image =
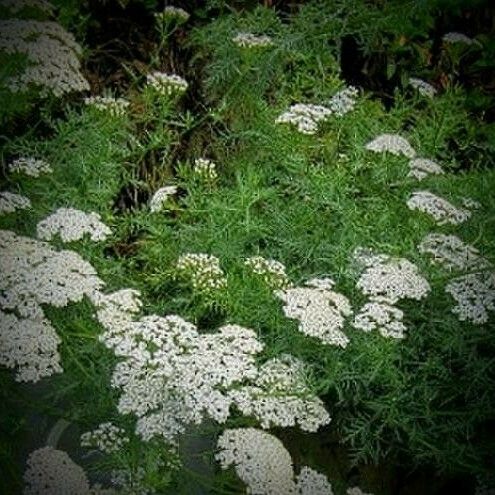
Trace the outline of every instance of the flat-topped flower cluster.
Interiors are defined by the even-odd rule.
[[[181,77],[175,74],[168,74],[157,71],[147,75],[147,85],[162,95],[167,96],[184,93],[188,87],[187,81]]]

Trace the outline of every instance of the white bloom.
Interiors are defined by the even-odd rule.
[[[188,84],[186,80],[179,76],[174,74],[168,74],[156,71],[152,73],[147,75],[147,85],[153,88],[158,92],[163,95],[171,95],[176,93],[180,94],[185,92],[188,88]]]
[[[49,1],[45,0],[0,0],[0,6],[8,9],[12,14],[16,14],[26,8],[34,8],[42,11],[48,14],[53,13],[53,7]]]
[[[132,321],[134,316],[139,312],[142,306],[141,295],[139,291],[131,289],[122,289],[110,294],[104,294],[100,293],[93,297],[93,302],[97,307],[97,318],[100,323],[107,331],[107,339],[111,331],[120,332],[124,326]]]
[[[412,177],[418,180],[422,180],[429,175],[439,175],[444,173],[442,167],[435,162],[429,159],[421,158],[415,158],[409,161],[409,166],[410,170],[407,177]]]
[[[432,98],[436,95],[437,91],[434,86],[427,82],[423,80],[418,78],[410,77],[408,83],[411,86],[419,92],[423,96],[427,97]]]
[[[286,273],[286,268],[281,262],[271,259],[266,259],[260,256],[255,256],[246,259],[244,263],[247,266],[256,274],[261,276],[270,289],[274,290],[279,289],[285,289],[291,286],[291,283]]]
[[[111,230],[102,222],[99,214],[93,212],[88,213],[72,208],[60,208],[37,224],[37,238],[50,241],[55,235],[59,235],[62,241],[66,243],[76,241],[82,239],[87,233],[91,240],[96,242],[104,240],[111,234]]]
[[[98,110],[98,111],[105,112],[114,117],[124,116],[130,104],[130,102],[123,98],[118,98],[107,96],[92,96],[84,99],[84,103],[88,106],[92,107]]]
[[[444,34],[442,38],[444,42],[452,44],[456,43],[460,43],[468,45],[472,45],[475,44],[480,45],[479,41],[473,39],[469,37],[462,33],[456,32],[451,32]]]
[[[358,91],[354,86],[350,86],[338,92],[330,99],[328,105],[333,114],[340,117],[344,115],[353,110],[356,104],[356,100],[358,95]]]
[[[0,215],[7,213],[12,213],[20,209],[27,209],[31,208],[31,202],[27,197],[7,191],[2,191],[0,194]]]
[[[276,119],[276,123],[289,123],[295,125],[300,133],[311,135],[315,134],[318,128],[318,123],[326,120],[333,114],[331,109],[321,105],[307,104],[295,104],[290,107],[288,111],[283,113]]]
[[[471,198],[467,197],[461,197],[461,202],[464,207],[468,209],[479,209],[482,207],[481,203]]]
[[[277,296],[285,303],[283,310],[287,318],[299,319],[299,330],[306,335],[318,338],[325,344],[346,347],[349,341],[348,337],[342,332],[345,318],[351,314],[352,310],[348,299],[343,295],[327,289],[315,286],[315,280],[311,280],[312,287],[297,287],[275,292]]]
[[[430,290],[430,286],[425,278],[419,274],[418,269],[414,264],[407,260],[402,258],[393,258],[386,255],[375,255],[367,254],[363,257],[362,252],[358,247],[355,253],[355,257],[358,261],[366,263],[366,267],[359,279],[356,286],[366,295],[376,298],[380,298],[381,302],[386,302],[393,304],[399,300],[406,298],[419,300],[425,297]]]
[[[186,22],[189,18],[190,14],[182,8],[173,6],[168,6],[160,13],[155,13],[155,17],[160,20],[171,19],[176,19],[182,22]]]
[[[394,306],[386,302],[373,300],[367,303],[363,306],[355,317],[353,324],[355,328],[368,332],[377,329],[382,336],[387,337],[391,337],[399,339],[403,338],[406,327],[402,322],[403,318],[403,312]]]
[[[13,92],[24,92],[32,85],[41,86],[41,94],[45,96],[50,93],[56,96],[60,96],[73,91],[84,91],[89,89],[89,85],[80,70],[79,56],[82,52],[81,48],[70,34],[60,25],[54,22],[16,19],[0,20],[0,50],[8,54],[25,54],[29,63],[24,72],[7,80],[7,87]]]
[[[227,285],[227,280],[223,271],[220,266],[219,259],[215,256],[203,253],[188,253],[180,256],[175,267],[177,275],[182,278],[190,279],[193,289],[202,292],[209,293],[223,288]]]
[[[348,488],[346,493],[348,494],[346,495],[373,495],[370,493],[365,493],[358,487],[354,487],[352,488]]]
[[[333,491],[330,483],[325,475],[321,474],[307,466],[303,466],[299,474],[296,478],[297,492],[300,495],[333,495]]]
[[[388,152],[395,155],[403,155],[406,157],[411,159],[415,157],[416,152],[406,139],[396,134],[382,134],[366,144],[365,148],[370,151],[379,153],[384,152]]]
[[[28,176],[37,178],[39,175],[52,172],[52,169],[49,164],[41,160],[36,159],[31,157],[22,157],[13,161],[9,166],[9,172],[23,173]]]
[[[264,47],[269,46],[274,44],[272,38],[266,35],[255,35],[251,33],[241,32],[231,39],[233,42],[240,47],[248,48],[259,47]]]
[[[164,186],[156,191],[150,200],[149,205],[151,212],[158,212],[162,210],[166,202],[169,198],[177,193],[177,186]]]
[[[95,447],[102,452],[109,454],[119,451],[125,444],[129,442],[129,438],[125,435],[125,431],[110,422],[106,422],[100,424],[96,429],[86,432],[81,435],[81,447]]]
[[[202,158],[198,158],[200,159],[195,159],[194,164],[194,174],[202,180],[206,182],[211,182],[217,179],[218,175],[216,169],[216,165],[213,161]]]
[[[28,457],[26,470],[24,474],[25,487],[23,495],[90,495],[90,486],[85,471],[75,463],[71,459],[66,453],[48,446],[33,451]]]
[[[46,318],[18,318],[13,314],[4,313],[0,309],[0,364],[9,368],[17,368],[16,380],[20,382],[36,382],[43,378],[63,371],[60,362],[60,357],[57,348],[61,341],[54,329]]]
[[[431,215],[438,225],[450,224],[455,225],[459,224],[470,218],[471,212],[466,209],[456,207],[448,201],[428,191],[414,191],[407,202],[408,209],[417,210]]]
[[[446,285],[445,291],[453,297],[457,304],[452,310],[453,313],[457,314],[460,321],[470,321],[475,324],[482,324],[487,322],[489,318],[488,311],[495,311],[495,272],[480,272],[463,275],[452,280]]]
[[[439,233],[429,233],[421,242],[418,246],[419,253],[428,254],[432,256],[434,262],[438,263],[450,270],[454,269],[463,271],[468,270],[489,268],[490,264],[486,259],[481,256],[476,248],[470,245],[465,243],[455,235],[447,235]]]

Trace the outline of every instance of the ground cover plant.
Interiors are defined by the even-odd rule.
[[[51,494],[366,494],[491,493],[495,488],[495,336],[495,195],[492,7],[486,2],[441,1],[427,2],[344,0],[297,2],[180,2],[88,0],[84,2],[0,1],[0,80],[2,185],[0,191],[0,376],[2,395],[0,455],[2,493]]]

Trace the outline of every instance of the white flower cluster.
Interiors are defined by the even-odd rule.
[[[10,54],[20,53],[26,55],[29,64],[23,73],[7,80],[7,86],[12,92],[26,91],[30,85],[42,86],[41,94],[45,96],[50,93],[56,96],[60,96],[73,91],[84,91],[89,89],[89,84],[80,72],[80,64],[79,57],[82,51],[72,35],[57,23],[31,20],[14,19],[0,21],[0,50]]]
[[[287,123],[295,125],[298,131],[304,134],[311,135],[315,134],[318,129],[318,123],[326,120],[332,115],[332,111],[330,108],[320,105],[298,103],[291,106],[288,111],[283,113],[276,119],[276,123]]]
[[[461,197],[461,202],[464,207],[468,209],[479,209],[482,207],[481,203],[471,198],[467,197],[463,197],[462,199]]]
[[[329,423],[331,419],[324,406],[323,402],[308,389],[304,374],[304,363],[290,355],[284,355],[265,362],[259,369],[253,385],[248,385],[230,392],[229,396],[243,415],[255,417],[260,423],[261,427],[267,429],[274,426],[283,427],[290,427],[298,425],[303,431],[314,432],[320,427]]]
[[[179,277],[189,279],[193,288],[198,291],[207,293],[225,288],[227,284],[227,280],[223,271],[220,266],[219,259],[215,256],[203,253],[187,253],[179,257],[175,269],[176,272]]]
[[[396,134],[382,134],[366,144],[365,148],[369,151],[372,151],[377,153],[388,152],[397,156],[402,155],[411,159],[416,156],[415,150],[405,138]]]
[[[7,191],[2,191],[0,194],[0,215],[7,213],[12,213],[20,209],[27,209],[31,208],[31,204],[30,199],[26,197],[18,194]]]
[[[215,457],[223,470],[233,466],[240,479],[247,485],[245,492],[260,495],[334,495],[327,477],[304,465],[295,479],[291,456],[280,440],[268,433],[252,428],[240,428],[238,429],[227,429],[222,433],[217,442],[217,452]]]
[[[241,32],[231,39],[237,46],[245,48],[265,47],[273,45],[273,41],[272,38],[266,35],[256,35],[252,33],[244,32]]]
[[[149,205],[151,212],[158,212],[163,209],[165,204],[170,197],[174,196],[177,192],[177,187],[172,185],[173,186],[165,186],[157,190],[154,194],[150,200]]]
[[[299,320],[299,330],[306,335],[320,339],[325,344],[346,347],[349,340],[342,330],[346,316],[352,315],[352,309],[347,297],[331,290],[333,282],[326,278],[322,287],[318,278],[307,283],[308,287],[301,287],[289,288],[275,293],[285,304],[283,310],[287,317]]]
[[[171,19],[176,19],[181,22],[185,22],[189,19],[190,15],[187,11],[179,7],[171,6],[166,6],[162,12],[155,14],[155,18],[160,21]]]
[[[181,77],[175,74],[168,74],[156,71],[147,75],[147,85],[153,88],[160,94],[169,96],[175,94],[180,94],[185,92],[188,87],[187,81]]]
[[[59,235],[63,243],[76,241],[82,239],[87,233],[91,240],[95,242],[105,240],[111,233],[111,229],[101,222],[101,218],[99,214],[94,212],[88,213],[72,208],[60,208],[37,224],[37,237],[40,239],[50,241],[55,235]]]
[[[490,263],[480,255],[478,250],[474,247],[465,243],[458,236],[438,233],[429,233],[421,242],[418,246],[419,253],[431,255],[434,261],[440,264],[448,270],[458,270],[463,271],[484,269],[489,267]]]
[[[353,488],[348,488],[346,494],[349,495],[373,495],[370,493],[365,493],[358,487],[351,487]]]
[[[136,431],[145,441],[159,434],[172,443],[187,423],[201,423],[205,415],[221,423],[227,419],[232,401],[227,392],[229,388],[247,379],[256,377],[257,371],[253,357],[263,348],[253,331],[234,325],[222,326],[216,334],[199,335],[195,326],[174,315],[164,317],[148,316],[119,328],[111,328],[100,337],[106,346],[114,350],[116,356],[124,359],[117,364],[112,377],[112,385],[122,391],[117,408],[121,414],[133,413],[138,417]]]
[[[46,318],[18,318],[13,314],[5,313],[0,310],[0,364],[9,368],[17,368],[16,381],[23,382],[36,382],[43,378],[62,371],[59,354],[57,348],[61,341],[54,329]]]
[[[90,495],[90,486],[85,471],[70,458],[67,453],[48,446],[36,450],[31,453],[27,460],[27,466],[23,477],[26,485],[24,491],[24,495]]]
[[[441,166],[432,160],[424,158],[415,158],[409,161],[409,172],[407,176],[417,179],[419,181],[430,175],[440,175],[444,173],[444,172]]]
[[[86,432],[81,435],[81,447],[95,447],[104,453],[110,454],[119,451],[125,444],[129,442],[129,438],[125,434],[125,430],[122,429],[110,422],[106,422],[100,424],[96,429]]]
[[[84,99],[84,103],[89,106],[93,107],[98,110],[109,114],[114,117],[120,117],[125,115],[130,102],[123,98],[118,98],[106,96],[92,96]]]
[[[418,78],[410,77],[408,81],[408,84],[418,91],[420,95],[432,98],[436,95],[437,91],[435,87],[429,83],[423,80]]]
[[[364,294],[369,296],[370,301],[365,304],[356,315],[353,323],[354,327],[368,332],[377,329],[383,337],[403,338],[406,328],[403,322],[403,312],[394,306],[399,300],[407,298],[419,300],[427,296],[431,288],[425,278],[420,275],[416,266],[408,260],[401,258],[393,258],[384,254],[375,255],[367,249],[357,248],[354,254],[355,260],[365,267],[356,285]]]
[[[93,303],[98,307],[96,317],[103,327],[109,331],[116,328],[118,331],[133,320],[134,316],[138,314],[142,307],[142,302],[140,298],[140,292],[132,289],[122,289],[113,293],[107,294],[98,293],[93,299]]]
[[[333,114],[339,117],[344,115],[353,110],[356,104],[356,100],[358,96],[358,91],[354,86],[350,86],[338,92],[330,99],[328,105]]]
[[[262,276],[263,280],[271,290],[286,289],[292,285],[286,273],[286,267],[281,262],[271,259],[266,259],[260,256],[255,256],[246,259],[244,263],[247,266],[256,274]]]
[[[469,219],[471,215],[471,211],[463,208],[459,208],[455,206],[448,201],[428,191],[414,191],[407,202],[408,209],[417,210],[431,215],[438,225],[450,224],[455,225],[459,224]]]
[[[46,13],[50,15],[53,11],[53,7],[51,3],[46,0],[0,0],[0,6],[6,8],[13,14],[15,14],[27,8],[34,8]]]
[[[9,164],[9,171],[16,173],[22,173],[28,176],[36,178],[42,174],[51,173],[52,169],[49,164],[42,160],[40,160],[30,157],[22,157],[15,160]]]
[[[213,161],[202,158],[198,158],[200,159],[195,159],[194,164],[194,173],[197,177],[206,182],[213,182],[218,178],[218,174],[216,170],[216,165]]]
[[[456,32],[450,32],[443,35],[442,40],[447,43],[452,44],[456,43],[460,43],[468,45],[474,45],[472,44],[480,45],[479,41],[473,39],[462,33]]]
[[[487,322],[489,318],[488,311],[495,311],[495,272],[490,272],[486,271],[463,275],[452,280],[446,285],[445,291],[453,297],[457,304],[452,310],[453,313],[458,315],[459,321],[470,321],[475,324],[483,324]]]
[[[111,471],[111,484],[117,488],[116,493],[119,495],[157,495],[156,489],[148,487],[149,483],[146,482],[146,470],[141,466],[139,466],[132,471],[125,469],[115,469]]]

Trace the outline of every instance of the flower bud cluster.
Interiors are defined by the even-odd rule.
[[[38,178],[42,174],[51,173],[52,169],[50,165],[44,161],[40,160],[30,157],[22,157],[13,161],[9,166],[9,171],[15,173],[22,173],[30,177]]]
[[[95,447],[102,452],[109,454],[119,451],[125,444],[129,442],[129,439],[126,435],[124,430],[116,426],[110,422],[106,422],[100,424],[96,429],[86,432],[81,435],[81,447]]]
[[[216,170],[216,165],[213,161],[203,158],[199,158],[194,161],[194,174],[200,179],[205,182],[213,182],[218,178],[218,174]]]
[[[186,22],[189,18],[190,14],[182,8],[173,6],[166,6],[162,12],[156,13],[154,14],[155,18],[158,22],[164,22],[168,20],[176,20],[182,23]]]
[[[225,288],[227,284],[227,280],[223,271],[220,267],[219,259],[215,256],[203,253],[188,253],[180,256],[175,267],[176,273],[179,277],[190,280],[193,289],[205,293],[210,293]]]
[[[261,276],[263,280],[270,289],[275,290],[281,290],[289,288],[292,285],[286,273],[286,267],[281,262],[271,259],[266,259],[260,256],[255,256],[246,259],[244,263],[247,266],[256,274]]]
[[[181,77],[175,74],[168,74],[156,71],[147,75],[147,85],[155,90],[163,96],[167,96],[184,93],[188,87],[187,81]]]
[[[120,117],[125,115],[130,102],[123,98],[117,98],[105,96],[92,96],[84,99],[84,103],[88,106],[92,107],[102,112],[108,113],[110,115],[114,117]]]
[[[18,194],[7,191],[2,191],[0,194],[0,214],[11,213],[21,209],[27,209],[31,208],[31,204],[30,200],[26,197]]]
[[[238,46],[244,48],[250,48],[265,47],[273,45],[273,41],[272,38],[266,35],[256,35],[252,33],[245,32],[241,32],[231,39]]]

